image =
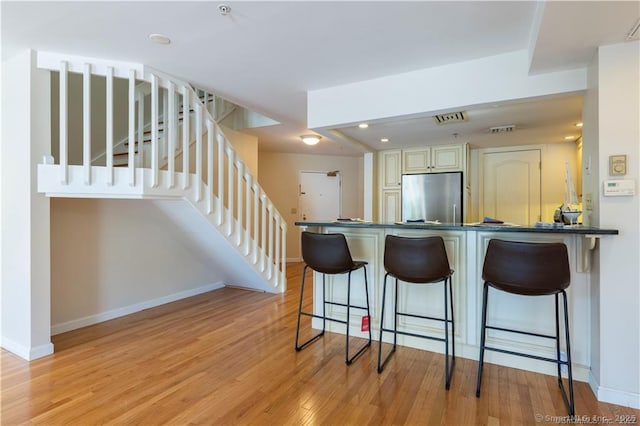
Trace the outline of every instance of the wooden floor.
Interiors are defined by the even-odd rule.
[[[55,354],[29,363],[3,350],[1,354],[1,424],[91,425],[96,424],[252,424],[256,425],[313,424],[509,425],[566,422],[566,411],[554,377],[486,364],[481,398],[475,398],[476,362],[458,358],[450,391],[444,391],[443,355],[401,347],[382,374],[378,375],[375,368],[377,343],[349,368],[344,363],[344,335],[330,334],[297,354],[293,346],[301,266],[291,263],[287,270],[289,289],[285,295],[273,295],[228,288],[215,291],[93,326],[54,336]],[[587,383],[575,384],[577,415],[596,419],[597,415],[616,423],[640,417],[640,411],[597,402]]]

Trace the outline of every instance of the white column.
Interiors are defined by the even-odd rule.
[[[599,222],[596,226],[619,229],[620,235],[599,239],[599,261],[595,259],[592,274],[592,291],[597,297],[591,312],[599,317],[593,330],[592,366],[594,391],[600,401],[640,408],[640,312],[638,308],[640,301],[640,206],[638,189],[635,196],[617,197],[604,197],[601,190],[604,180],[613,178],[609,175],[609,156],[627,154],[627,173],[623,178],[640,183],[640,76],[640,41],[599,47],[597,62],[597,105],[597,121],[594,132],[585,131],[585,142],[589,145],[596,144],[598,155],[598,179],[585,189],[593,193],[597,202],[594,207],[599,210]]]
[[[2,324],[0,346],[28,360],[39,358],[54,353],[50,337],[50,204],[48,198],[37,192],[37,177],[36,168],[43,155],[51,154],[50,119],[50,72],[35,69],[36,56],[34,51],[25,51],[2,62],[2,143],[0,147],[0,256],[1,306]]]

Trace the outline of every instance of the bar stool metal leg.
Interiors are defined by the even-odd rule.
[[[324,335],[326,327],[326,322],[325,307],[326,299],[325,278],[325,274],[323,274],[323,308],[322,317],[323,323],[322,330],[317,334],[313,336],[302,344],[299,344],[299,335],[301,315],[304,314],[302,310],[303,299],[305,283],[305,279],[306,273],[308,266],[305,265],[303,269],[301,288],[296,330],[295,347],[296,351],[299,351]],[[306,315],[313,317],[320,318],[319,316],[313,315]]]
[[[573,385],[572,374],[572,368],[570,344],[569,324],[567,296],[565,291],[563,289],[562,293],[563,297],[563,302],[565,326],[565,331],[566,345],[568,382],[569,392],[569,397],[567,401],[566,392],[563,385],[561,386],[562,392],[569,411],[570,416],[575,416],[575,409]]]
[[[448,278],[444,280],[444,321],[445,335],[444,339],[445,345],[445,389],[449,391],[452,373],[455,365],[455,344],[452,344],[452,353],[451,366],[449,366],[449,338],[448,325],[449,321],[448,316],[449,304],[447,300],[447,285],[448,283],[451,299],[451,314],[452,336],[452,340],[455,338],[453,308],[453,299],[451,279]]]
[[[349,331],[350,315],[351,299],[350,301],[351,293],[351,270],[348,274],[347,297],[347,308],[346,331],[346,342],[345,361],[348,366],[361,354],[371,345],[371,332],[369,327],[369,339],[350,359],[349,354]],[[368,286],[366,268],[367,267],[363,268],[365,277],[366,301],[366,307],[367,315],[371,314],[370,313],[369,307],[368,290]]]
[[[482,318],[481,321],[481,333],[480,352],[478,366],[476,397],[480,397],[481,387],[481,381],[482,377],[485,346],[486,322],[487,313],[488,291],[488,284],[485,282],[483,290]]]
[[[384,278],[383,286],[382,307],[381,312],[379,340],[378,361],[377,372],[381,373],[385,365],[389,359],[391,355],[395,352],[396,348],[396,334],[394,331],[394,341],[393,346],[390,353],[385,357],[384,362],[381,361],[382,351],[382,341],[384,325],[385,304],[386,298],[387,283],[387,279],[389,274],[387,273]],[[394,330],[396,329],[396,325],[395,312],[397,312],[397,279],[396,282],[396,297],[394,301]]]

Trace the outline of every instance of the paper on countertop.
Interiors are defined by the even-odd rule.
[[[332,222],[337,223],[370,223],[370,221],[366,221],[360,218],[338,218]]]
[[[430,221],[432,220],[424,220],[420,219],[422,220],[413,220],[401,221],[395,222],[395,224],[402,225],[423,224],[429,224],[433,225],[437,224],[441,224],[442,223],[438,220]]]

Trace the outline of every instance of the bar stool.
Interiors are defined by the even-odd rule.
[[[308,232],[301,232],[301,243],[302,256],[305,263],[303,271],[295,341],[295,348],[298,352],[325,334],[326,320],[346,324],[346,338],[345,361],[348,366],[371,345],[372,338],[370,326],[368,342],[357,351],[353,356],[349,357],[349,321],[352,308],[366,311],[367,318],[370,319],[368,285],[366,268],[367,262],[361,261],[353,261],[344,234],[323,234]],[[302,311],[302,305],[307,267],[322,274],[323,279],[322,288],[323,292],[322,315]],[[334,275],[348,273],[347,288],[347,304],[326,300],[326,282],[325,278],[327,274]],[[359,269],[364,269],[366,306],[352,305],[351,300],[351,273]],[[302,315],[314,318],[322,319],[322,331],[300,345],[299,341],[300,320]],[[346,321],[326,316],[326,304],[346,307]]]
[[[396,350],[398,334],[440,341],[445,342],[445,389],[450,389],[451,376],[455,363],[455,349],[454,340],[455,332],[453,308],[453,297],[451,279],[453,272],[450,268],[443,240],[441,237],[410,238],[388,235],[385,240],[384,265],[386,272],[384,279],[383,290],[378,359],[378,373],[382,372],[385,365]],[[408,284],[426,284],[444,282],[444,318],[439,318],[398,311],[398,279]],[[397,324],[399,316],[409,317],[444,322],[444,338],[417,334],[398,330]],[[393,329],[384,328],[384,321],[387,280],[389,276],[395,278],[395,292]],[[382,362],[382,342],[383,332],[393,332],[393,347]],[[448,328],[451,323],[451,333],[452,361],[449,367],[449,337]],[[451,320],[448,316],[448,307],[451,311]],[[447,285],[450,291],[447,295]]]
[[[482,277],[484,281],[480,351],[478,369],[476,397],[480,396],[482,374],[485,349],[489,350],[556,363],[558,383],[570,416],[575,415],[572,373],[566,288],[570,285],[570,272],[566,245],[559,243],[536,243],[512,242],[493,239],[489,243],[484,262]],[[488,291],[489,287],[516,295],[533,296],[555,295],[555,336],[546,335],[487,325]],[[485,346],[486,329],[491,329],[556,340],[556,359]],[[559,310],[558,297],[560,293],[563,297],[566,356],[566,361],[562,360],[560,355]],[[561,365],[567,365],[569,394],[568,398],[562,380]]]

